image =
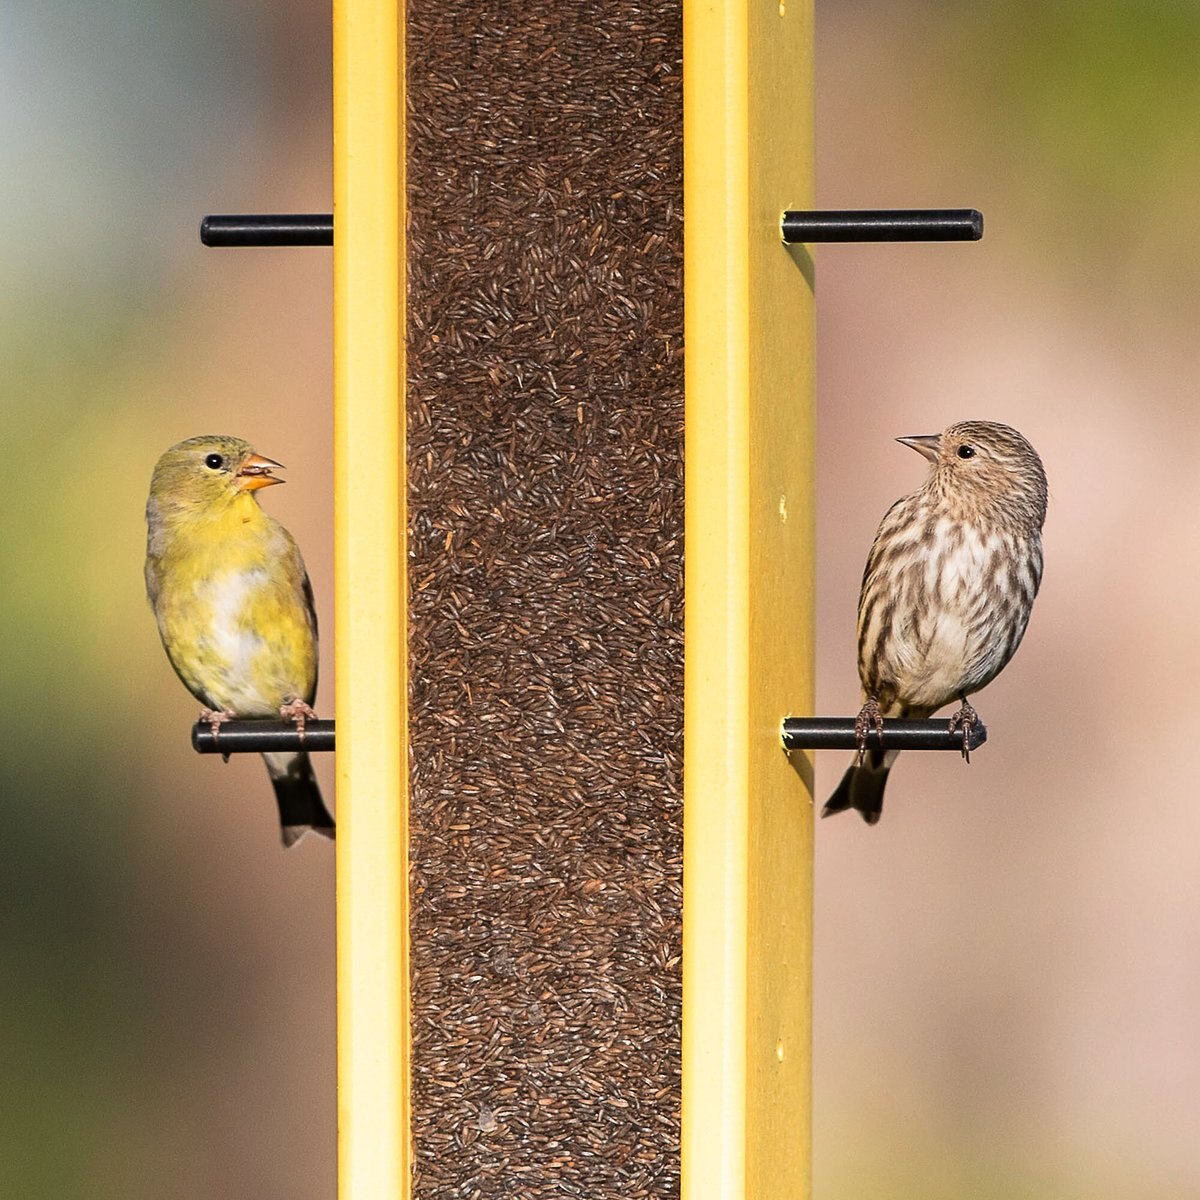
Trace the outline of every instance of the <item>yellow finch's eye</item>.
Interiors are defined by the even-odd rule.
[[[974,456],[976,452],[973,447],[964,444],[959,446],[957,449],[957,456],[963,459],[968,459]]]
[[[219,470],[224,464],[224,458],[219,454],[214,453],[209,455],[204,459],[206,467],[214,470]]]

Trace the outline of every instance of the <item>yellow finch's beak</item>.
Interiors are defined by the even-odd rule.
[[[922,435],[897,438],[897,441],[916,451],[932,462],[936,462],[938,457],[940,440],[940,435]]]
[[[251,491],[286,482],[270,473],[272,468],[283,469],[283,465],[257,454],[251,454],[243,462],[235,479],[235,484],[239,491]]]

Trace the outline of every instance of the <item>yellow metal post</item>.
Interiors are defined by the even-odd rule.
[[[813,333],[812,264],[805,249],[782,246],[779,229],[782,210],[812,208],[812,0],[685,0],[684,43],[686,506],[684,958],[682,1200],[800,1200],[811,1195],[811,932],[812,842],[811,769],[804,758],[789,765],[778,740],[781,717],[811,712],[813,661]]]
[[[407,833],[407,772],[404,412],[403,24],[396,0],[334,0],[335,586],[336,612],[338,1051],[339,1197],[343,1200],[404,1200],[410,1190]]]

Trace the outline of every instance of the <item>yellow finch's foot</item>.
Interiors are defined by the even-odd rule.
[[[279,710],[281,719],[285,721],[292,721],[295,725],[302,744],[304,740],[305,728],[306,721],[310,719],[317,720],[317,714],[313,708],[302,700],[297,698],[281,705]]]
[[[201,709],[198,720],[209,724],[213,735],[214,744],[219,744],[219,731],[221,724],[236,719],[236,714],[230,709],[212,710],[206,707]],[[223,762],[229,762],[229,753],[222,753]]]
[[[855,736],[857,747],[857,765],[861,767],[864,761],[869,730],[873,728],[882,741],[884,730],[883,715],[877,700],[870,696],[856,717],[855,726]]]
[[[961,706],[949,719],[949,729],[951,733],[961,729],[962,733],[962,758],[969,763],[969,737],[972,730],[976,725],[981,723],[978,715],[965,696],[960,696]]]
[[[215,743],[219,738],[219,729],[221,725],[236,718],[236,714],[230,709],[212,710],[206,707],[201,709],[198,720],[210,725]]]

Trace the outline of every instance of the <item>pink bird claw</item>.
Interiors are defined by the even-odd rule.
[[[965,762],[969,763],[970,745],[970,735],[975,726],[981,724],[980,719],[976,711],[963,695],[961,699],[961,707],[949,719],[949,732],[953,733],[961,729],[962,735],[962,756]]]
[[[299,739],[303,744],[306,720],[317,720],[317,714],[311,706],[299,698],[284,703],[279,710],[281,719],[285,721],[291,721],[295,724]]]
[[[214,742],[219,741],[219,730],[221,725],[235,719],[236,714],[228,709],[214,710],[204,707],[199,714],[199,721],[209,724],[213,734]]]
[[[219,744],[219,731],[221,725],[235,719],[236,715],[230,709],[214,710],[204,707],[199,714],[199,721],[209,724],[212,732],[214,745]],[[222,753],[223,762],[229,762],[229,753]]]
[[[857,747],[857,765],[861,767],[864,761],[869,733],[872,727],[881,741],[884,733],[884,721],[882,711],[875,697],[869,697],[857,715],[855,722],[855,736]]]

